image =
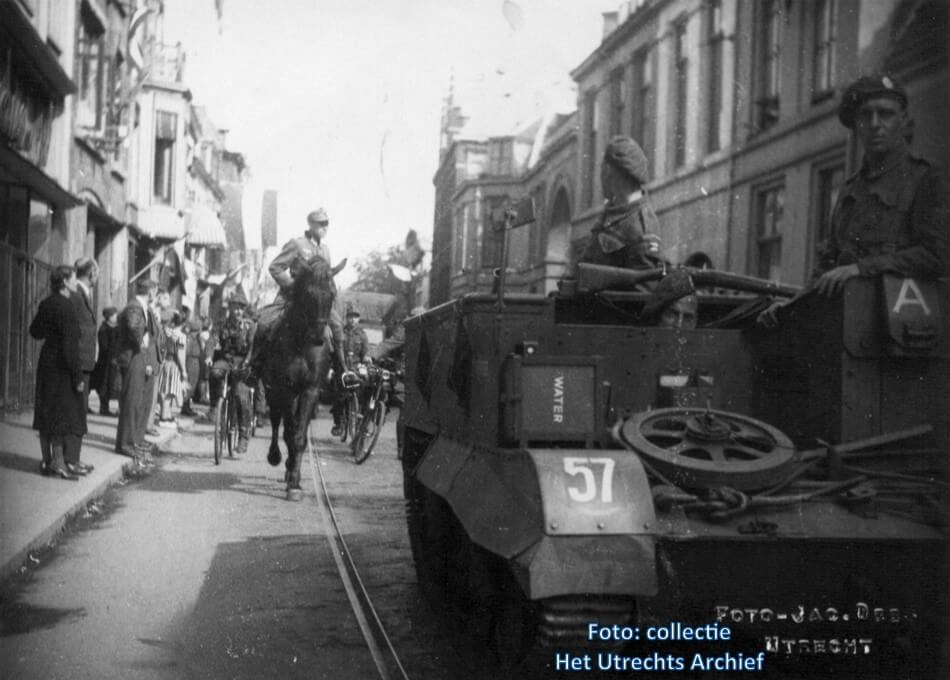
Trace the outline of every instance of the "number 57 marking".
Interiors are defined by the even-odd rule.
[[[602,465],[603,469],[600,486],[600,501],[604,503],[612,503],[612,478],[616,460],[608,457],[565,457],[563,461],[565,473],[572,476],[581,475],[583,485],[579,488],[572,486],[567,487],[569,497],[576,502],[586,503],[594,500],[598,495],[598,486],[594,471],[591,466]]]

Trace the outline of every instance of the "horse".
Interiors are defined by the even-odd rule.
[[[318,254],[304,263],[295,276],[288,301],[275,325],[262,360],[260,377],[264,383],[272,428],[271,441],[267,459],[272,466],[277,466],[282,460],[278,440],[279,429],[282,422],[287,453],[285,478],[287,500],[299,500],[302,495],[300,483],[300,470],[303,453],[306,449],[309,423],[316,413],[320,380],[326,373],[330,354],[324,351],[324,334],[336,292],[333,276],[342,268],[343,263],[334,268]]]

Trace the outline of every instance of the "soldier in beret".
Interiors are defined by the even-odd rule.
[[[947,230],[950,225],[950,195],[945,175],[928,162],[910,155],[908,147],[908,98],[904,89],[888,75],[863,76],[846,88],[839,105],[838,114],[840,122],[855,133],[864,151],[864,158],[858,170],[843,183],[833,211],[829,241],[819,254],[813,285],[823,295],[840,294],[849,278],[873,277],[886,273],[929,279],[939,278],[947,270],[948,244]],[[789,302],[775,302],[759,316],[759,322],[767,326],[777,325],[776,310]]]
[[[907,144],[908,98],[905,90],[888,75],[861,77],[845,90],[838,111],[839,120],[846,128],[854,130],[864,151],[864,158],[859,170],[846,180],[839,194],[832,218],[830,239],[816,270],[818,290],[826,296],[840,292],[848,279],[858,276],[871,277],[884,273],[933,279],[946,272],[947,230],[950,226],[950,195],[945,177],[926,161],[910,155]]]
[[[617,136],[610,140],[605,150],[601,170],[601,179],[606,202],[601,216],[591,231],[591,237],[579,261],[587,263],[627,268],[649,268],[659,265],[660,242],[657,235],[658,221],[644,190],[644,186],[648,180],[648,160],[640,147],[631,137]]]
[[[698,300],[694,283],[688,271],[683,269],[675,269],[662,279],[651,292],[651,297],[645,304],[640,316],[641,320],[663,328],[682,330],[691,330],[696,328],[698,320]]]

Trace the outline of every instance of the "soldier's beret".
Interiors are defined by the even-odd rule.
[[[842,95],[838,110],[838,116],[841,123],[849,129],[854,129],[856,122],[856,117],[859,107],[870,99],[880,97],[889,97],[898,101],[905,109],[908,103],[907,94],[903,87],[889,76],[878,74],[877,75],[863,76],[848,86]]]
[[[326,211],[322,206],[308,213],[307,219],[308,223],[314,224],[325,223],[329,222],[328,216]]]
[[[649,321],[655,321],[666,308],[678,300],[696,292],[695,286],[689,273],[683,269],[675,269],[662,279],[659,282],[652,292],[651,298],[645,304],[640,317]]]
[[[604,161],[624,173],[632,179],[642,185],[646,184],[649,179],[648,161],[646,155],[636,141],[627,136],[615,136],[608,143],[604,153]]]

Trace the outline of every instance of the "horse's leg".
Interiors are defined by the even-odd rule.
[[[288,500],[295,500],[299,498],[300,485],[299,480],[299,466],[302,450],[297,444],[297,436],[298,424],[297,411],[298,397],[294,397],[287,403],[284,418],[284,432],[283,436],[287,449],[288,454],[285,464],[285,480]],[[294,469],[298,470],[296,478],[294,476]]]
[[[272,466],[277,466],[281,461],[281,454],[278,441],[283,406],[277,396],[270,394],[276,390],[271,389],[267,391],[267,397],[269,413],[272,428],[270,445],[267,457],[268,463]]]

